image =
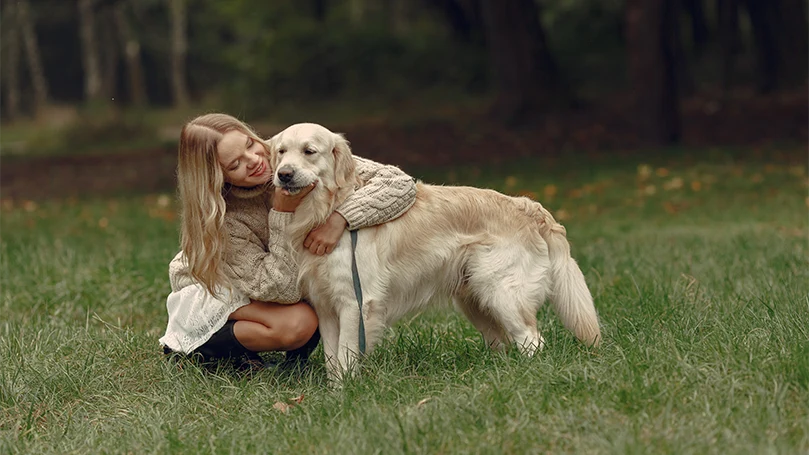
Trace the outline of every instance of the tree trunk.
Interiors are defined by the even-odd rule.
[[[780,77],[779,83],[785,87],[801,86],[807,82],[807,66],[809,66],[809,24],[807,24],[807,5],[805,0],[772,0],[775,6],[777,23],[775,27],[779,59]]]
[[[102,88],[102,92],[105,99],[115,99],[117,89],[118,73],[118,65],[120,56],[115,22],[115,12],[112,6],[104,8],[101,13],[101,35],[103,71]]]
[[[391,28],[396,36],[402,36],[406,34],[410,28],[409,7],[409,0],[387,0],[386,4],[390,21]]]
[[[187,105],[189,100],[187,84],[186,70],[187,40],[187,17],[186,0],[166,0],[169,4],[171,15],[172,43],[171,51],[171,80],[175,106],[182,107]]]
[[[3,55],[7,57],[2,67],[3,71],[3,83],[6,98],[5,113],[9,120],[13,120],[18,118],[20,113],[20,83],[19,76],[20,68],[19,64],[20,50],[19,32],[18,21],[16,11],[16,2],[8,0],[6,0],[2,8]]]
[[[482,4],[483,20],[489,56],[495,79],[497,95],[493,111],[494,115],[507,123],[518,124],[534,120],[547,110],[556,107],[570,106],[574,101],[569,88],[562,77],[548,46],[546,36],[541,24],[539,8],[532,0],[484,0]]]
[[[719,24],[719,30],[721,53],[721,75],[723,96],[726,96],[733,83],[733,77],[735,69],[736,57],[740,48],[739,17],[739,11],[738,0],[718,0],[717,5]]]
[[[675,0],[648,1],[644,0],[626,0],[626,26],[629,73],[633,88],[636,122],[639,136],[650,145],[665,145],[677,142],[680,137],[680,120],[675,48],[673,41],[675,34],[673,28],[677,25]]]
[[[366,10],[365,0],[349,0],[349,15],[350,21],[353,25],[357,25],[363,22]]]
[[[78,0],[78,4],[80,33],[82,48],[82,60],[84,72],[84,82],[85,100],[90,101],[97,101],[101,99],[102,93],[102,81],[98,50],[98,45],[95,28],[95,19],[93,9],[94,0]]]
[[[776,5],[770,0],[766,2],[759,0],[744,0],[753,31],[758,65],[758,80],[757,85],[760,92],[765,93],[772,92],[778,87],[778,83],[781,63],[779,59],[776,29],[778,27]]]
[[[139,41],[133,31],[126,14],[126,8],[129,2],[125,1],[115,5],[115,23],[120,35],[120,42],[123,48],[123,52],[125,59],[130,102],[136,106],[143,106],[147,104],[147,99],[141,57],[141,46]]]
[[[709,31],[703,3],[703,0],[683,0],[683,9],[687,12],[691,22],[691,36],[694,50],[697,55],[702,53],[709,40]]]
[[[17,6],[17,18],[24,46],[30,75],[34,90],[35,111],[38,113],[49,103],[48,86],[41,61],[38,43],[33,20],[31,17],[28,0],[19,0]]]

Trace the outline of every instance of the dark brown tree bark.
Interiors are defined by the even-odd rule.
[[[96,31],[94,5],[94,0],[78,0],[80,36],[82,45],[82,61],[84,72],[84,89],[85,100],[90,101],[99,101],[102,97],[102,80],[98,41]]]
[[[171,21],[172,38],[171,43],[171,74],[172,88],[175,106],[186,106],[189,101],[186,72],[187,38],[187,15],[186,0],[166,0],[169,6]]]
[[[17,19],[23,43],[30,76],[33,84],[35,109],[37,115],[49,102],[48,86],[41,60],[39,46],[35,30],[34,20],[31,16],[28,0],[18,0],[16,9]]]
[[[743,0],[749,16],[753,31],[758,65],[758,89],[763,92],[771,92],[779,88],[805,84],[806,74],[809,55],[809,34],[807,24],[807,8],[805,0],[770,0],[766,2],[754,0]]]
[[[740,48],[739,17],[739,7],[738,0],[717,0],[717,6],[719,25],[719,37],[721,52],[721,81],[723,93],[726,95],[733,83],[736,59]]]
[[[122,46],[125,62],[130,102],[136,106],[144,106],[147,102],[147,98],[141,56],[141,44],[133,30],[127,14],[127,9],[129,5],[129,1],[124,1],[115,5],[115,23],[120,36],[119,40]]]
[[[118,76],[118,66],[120,58],[117,28],[115,21],[115,14],[113,6],[106,6],[99,12],[100,22],[100,27],[99,34],[101,38],[102,84],[102,93],[104,98],[114,100],[116,95]]]
[[[483,19],[490,63],[493,70],[497,97],[492,111],[496,117],[510,124],[526,123],[535,120],[548,110],[573,105],[573,97],[569,87],[563,77],[549,48],[545,33],[540,21],[540,10],[533,0],[483,0],[482,5]]]
[[[20,116],[20,81],[19,77],[20,71],[20,36],[17,17],[16,2],[9,0],[5,0],[2,6],[2,53],[4,60],[2,64],[3,76],[2,80],[5,97],[5,116],[12,121]]]
[[[626,0],[626,25],[629,74],[633,90],[636,123],[639,137],[650,145],[663,145],[675,143],[680,139],[680,115],[676,63],[676,47],[673,39],[678,35],[673,31],[677,24],[677,8],[673,0],[650,1],[646,0]]]

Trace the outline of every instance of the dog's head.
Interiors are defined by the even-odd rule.
[[[340,134],[334,133],[321,125],[310,123],[301,123],[290,126],[270,139],[271,163],[274,173],[273,182],[275,186],[287,190],[290,194],[294,194],[316,181],[319,187],[335,192],[349,186],[353,188],[355,167],[348,141]]]

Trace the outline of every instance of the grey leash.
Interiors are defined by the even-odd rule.
[[[357,230],[351,230],[350,234],[352,250],[352,264],[351,262],[352,277],[355,294],[358,303],[359,313],[359,350],[361,355],[364,355],[366,350],[366,337],[362,310],[363,304],[363,299],[361,285],[356,262],[356,257],[355,253],[358,235],[357,234]]]

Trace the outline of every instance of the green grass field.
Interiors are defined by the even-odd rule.
[[[537,197],[566,225],[573,253],[584,271],[603,324],[604,345],[596,350],[585,349],[564,329],[548,308],[538,315],[548,347],[535,358],[489,352],[472,326],[452,311],[435,311],[399,323],[363,365],[361,375],[338,390],[327,388],[321,348],[316,351],[314,365],[303,373],[265,371],[248,378],[225,371],[209,373],[194,365],[167,363],[156,342],[166,326],[165,297],[168,293],[167,264],[179,245],[173,194],[41,203],[4,200],[1,215],[0,386],[0,453],[363,453],[498,454],[549,453],[796,454],[809,452],[809,276],[807,240],[807,178],[805,165],[734,162],[725,152],[695,151],[698,161],[678,160],[646,164],[625,160],[609,165],[525,161],[480,171],[474,169],[430,172],[420,176],[431,182],[472,184]],[[302,398],[302,402],[282,412],[280,404]]]

